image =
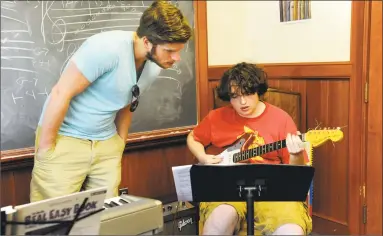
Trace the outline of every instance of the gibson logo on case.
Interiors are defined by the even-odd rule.
[[[193,218],[190,218],[186,220],[184,219],[180,220],[178,223],[178,228],[181,233],[182,229],[182,228],[188,224],[191,224],[189,225],[193,224]]]

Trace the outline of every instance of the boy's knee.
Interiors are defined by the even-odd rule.
[[[215,215],[219,217],[219,218],[223,218],[221,217],[235,221],[238,221],[238,215],[237,210],[232,206],[227,204],[223,204],[218,206],[212,211],[212,212],[209,218],[213,215]]]
[[[218,206],[210,213],[204,225],[203,234],[206,235],[217,235],[221,234],[222,235],[233,234],[238,223],[239,217],[237,211],[233,206],[227,204],[223,204]]]
[[[280,226],[274,231],[273,235],[303,235],[305,234],[303,230],[300,225],[290,223],[289,224],[285,224]]]

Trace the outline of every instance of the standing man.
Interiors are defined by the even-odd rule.
[[[141,17],[139,26],[136,32],[122,31],[110,31],[97,34],[87,39],[69,61],[59,80],[52,90],[44,105],[36,133],[34,168],[32,174],[30,198],[31,202],[78,192],[82,188],[89,189],[103,186],[107,186],[107,198],[117,195],[121,177],[121,160],[131,121],[132,113],[138,106],[140,94],[154,81],[162,69],[170,68],[174,63],[180,60],[180,52],[191,36],[192,30],[187,21],[179,9],[166,1],[156,1],[144,11]]]
[[[291,117],[284,110],[265,102],[261,102],[260,97],[267,91],[268,87],[265,73],[259,68],[254,65],[246,63],[239,63],[225,72],[218,88],[218,97],[225,101],[230,101],[231,105],[211,111],[188,136],[187,141],[188,147],[200,163],[213,164],[221,162],[222,158],[205,152],[205,147],[211,144],[219,148],[227,147],[243,137],[248,137],[242,148],[248,149],[285,139],[287,148],[271,152],[251,159],[252,163],[284,164],[303,165],[309,161],[304,150],[304,144],[297,134],[297,129]],[[312,227],[312,222],[307,210],[307,206],[302,202],[254,202],[254,227],[256,235],[268,235],[272,234],[295,235],[310,234]],[[246,235],[247,231],[246,218],[246,202],[202,202],[200,206],[200,218],[202,235],[231,235],[235,234]]]

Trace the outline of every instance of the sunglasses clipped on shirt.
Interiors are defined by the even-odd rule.
[[[138,86],[136,85],[135,84],[132,88],[132,100],[130,108],[130,111],[133,112],[137,109],[139,103],[139,99],[140,91]]]

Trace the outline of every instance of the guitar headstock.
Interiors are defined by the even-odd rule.
[[[329,129],[319,129],[311,130],[305,133],[305,141],[309,141],[310,143],[313,147],[317,147],[321,145],[327,141],[330,140],[333,142],[337,142],[342,140],[343,138],[343,134],[342,130],[338,127],[339,128]]]

